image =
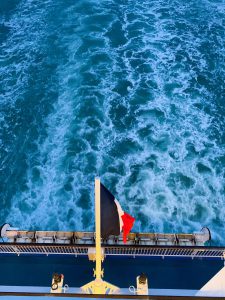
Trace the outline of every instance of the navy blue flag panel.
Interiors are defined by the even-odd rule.
[[[100,191],[100,195],[101,215],[101,237],[104,239],[108,238],[109,235],[119,235],[120,233],[120,223],[119,216],[116,203],[115,202],[115,197],[107,190],[103,184],[101,184]]]

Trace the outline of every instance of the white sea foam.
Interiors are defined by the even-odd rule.
[[[167,5],[159,1],[128,2],[120,6],[113,1],[104,1],[95,5],[89,1],[83,2],[79,1],[63,12],[60,17],[66,21],[58,38],[66,54],[65,60],[58,63],[59,95],[52,112],[46,119],[47,136],[44,140],[42,135],[37,143],[39,155],[36,164],[28,160],[27,183],[28,190],[14,195],[8,221],[14,219],[20,227],[37,227],[45,229],[91,229],[93,225],[93,179],[97,174],[121,203],[123,210],[127,210],[137,218],[135,230],[174,231],[192,232],[199,229],[204,225],[209,226],[215,239],[222,241],[222,236],[224,217],[224,175],[219,160],[224,154],[224,147],[213,132],[219,125],[214,114],[215,107],[213,91],[198,82],[198,75],[207,71],[209,61],[201,47],[207,36],[201,36],[198,23],[200,16],[190,15],[190,18],[196,18],[196,23],[188,19],[188,15],[199,11],[197,6],[190,11],[190,5],[178,3]],[[214,12],[206,11],[207,17],[212,26],[217,20],[216,16],[217,8],[213,7]],[[212,69],[210,76],[216,75]],[[182,31],[179,26],[188,28]],[[211,111],[207,112],[206,107],[210,107]]]

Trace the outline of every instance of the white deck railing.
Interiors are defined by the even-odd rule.
[[[128,246],[111,246],[103,245],[105,256],[125,255],[126,256],[143,256],[176,257],[189,257],[193,259],[198,257],[205,258],[220,258],[224,260],[225,248],[199,247],[193,247],[181,246],[177,247],[171,246]],[[72,255],[76,256],[81,255],[88,255],[88,248],[95,246],[93,245],[75,245],[35,244],[18,244],[0,243],[0,254],[33,255],[41,254],[44,255]]]

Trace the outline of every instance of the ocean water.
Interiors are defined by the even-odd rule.
[[[8,222],[22,229],[77,230],[94,230],[94,179],[97,175],[121,203],[122,207],[136,218],[134,231],[187,232],[199,231],[203,225],[211,228],[214,244],[224,244],[225,202],[225,0],[201,0],[197,1],[171,0],[66,0],[2,0],[0,4],[0,217],[0,223]]]

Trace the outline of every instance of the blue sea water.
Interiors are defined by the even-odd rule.
[[[94,223],[94,179],[97,175],[122,204],[123,208],[137,218],[134,231],[189,232],[199,230],[203,225],[210,227],[215,244],[224,244],[225,196],[225,0],[207,0],[191,1],[177,0],[66,0],[1,0],[0,6],[0,223],[8,222],[22,229],[83,230],[92,230]]]

